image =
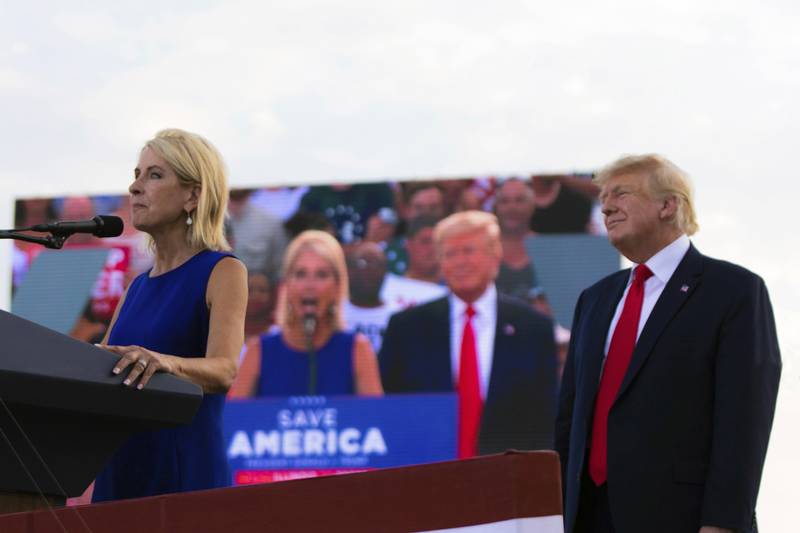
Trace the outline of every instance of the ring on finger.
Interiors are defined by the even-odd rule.
[[[141,360],[137,360],[136,365],[140,366],[142,369],[143,371],[147,366],[148,365],[147,361],[140,359]]]

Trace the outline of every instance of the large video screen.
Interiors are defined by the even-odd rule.
[[[595,187],[589,174],[527,176],[440,178],[327,185],[234,189],[230,196],[225,232],[236,256],[247,266],[249,295],[239,375],[229,395],[224,422],[233,483],[253,483],[456,458],[459,425],[458,354],[450,312],[453,301],[433,236],[437,223],[455,212],[476,210],[494,213],[499,221],[502,258],[494,284],[499,300],[533,310],[540,324],[547,324],[548,334],[529,332],[539,326],[506,314],[506,303],[497,303],[488,338],[478,330],[478,350],[490,363],[482,378],[481,454],[508,448],[550,448],[555,396],[569,340],[573,306],[582,289],[620,267],[620,256],[607,244]],[[131,279],[148,271],[153,261],[147,236],[132,227],[128,195],[18,199],[14,225],[19,228],[56,220],[84,220],[99,214],[120,216],[126,225],[121,236],[104,240],[82,233],[70,237],[62,250],[46,250],[38,245],[17,241],[14,248],[12,312],[88,343],[103,341],[117,304]],[[340,303],[344,319],[343,331],[365,337],[381,372],[387,395],[359,394],[308,397],[303,387],[280,394],[260,394],[263,375],[282,371],[269,352],[283,334],[276,322],[277,303],[287,289],[284,254],[293,239],[309,228],[333,234],[345,253],[350,297]],[[392,370],[380,359],[390,352],[394,362],[425,353],[453,375],[436,384],[424,369]],[[405,329],[386,346],[388,324],[394,315],[427,305],[432,317],[410,336]],[[545,422],[534,436],[517,430],[536,418]],[[552,354],[552,364],[529,363],[545,353]],[[544,389],[547,401],[529,391]],[[358,368],[347,368],[345,374],[358,374]],[[347,354],[345,366],[358,359]]]

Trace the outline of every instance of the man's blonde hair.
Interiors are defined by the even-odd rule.
[[[594,181],[597,185],[602,186],[612,177],[628,174],[635,174],[643,176],[646,188],[650,196],[655,199],[661,200],[671,196],[676,199],[677,207],[674,221],[680,230],[687,235],[693,235],[699,228],[694,207],[692,186],[687,174],[675,164],[662,156],[655,154],[633,155],[621,157],[604,168],[595,176]]]
[[[498,257],[502,255],[500,239],[500,230],[497,217],[491,213],[475,210],[456,212],[442,220],[435,226],[433,235],[437,253],[441,255],[443,242],[448,239],[468,234],[482,233],[486,235],[490,248]]]
[[[330,317],[332,327],[336,330],[344,329],[345,325],[343,315],[343,303],[349,297],[349,286],[347,269],[343,250],[337,239],[325,231],[313,230],[306,230],[299,234],[288,246],[283,259],[282,274],[282,279],[287,279],[295,263],[301,254],[306,251],[312,251],[328,262],[333,270],[335,278],[338,284],[338,290]],[[286,328],[294,319],[284,287],[278,300],[276,311],[276,321],[281,328]]]
[[[193,213],[189,213],[193,222],[187,228],[187,237],[189,244],[193,247],[227,251],[231,249],[224,235],[224,221],[228,199],[228,180],[224,162],[219,152],[209,141],[199,135],[179,129],[165,129],[158,132],[153,139],[146,142],[145,146],[163,158],[175,173],[182,184],[199,188],[198,204]]]

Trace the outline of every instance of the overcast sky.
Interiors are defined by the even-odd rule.
[[[125,191],[139,147],[159,129],[175,126],[199,132],[216,144],[227,159],[234,185],[277,184],[353,179],[594,169],[624,153],[661,152],[688,171],[695,181],[701,230],[693,240],[703,252],[743,264],[766,278],[775,308],[784,359],[781,398],[758,510],[764,531],[789,531],[795,522],[792,478],[800,477],[800,460],[796,456],[800,394],[796,357],[800,350],[798,188],[794,168],[800,118],[800,16],[797,2],[767,1],[574,2],[362,1],[331,2],[303,0],[281,2],[203,1],[155,2],[138,1],[0,2],[0,222],[10,228],[14,197]],[[8,292],[9,247],[0,246],[0,292]]]

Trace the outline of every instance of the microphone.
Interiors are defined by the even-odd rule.
[[[303,317],[303,328],[308,356],[309,368],[308,391],[307,393],[310,397],[316,395],[317,389],[317,360],[313,337],[317,324],[317,318],[313,311],[307,311]]]
[[[100,238],[115,237],[121,235],[124,226],[122,219],[116,216],[98,215],[90,220],[74,221],[65,221],[41,224],[36,225],[30,228],[30,231],[43,232],[47,232],[57,236],[68,236],[77,233],[88,233]]]
[[[304,315],[303,322],[303,328],[306,339],[313,339],[313,335],[315,331],[317,323],[317,317],[312,313],[308,313]]]

